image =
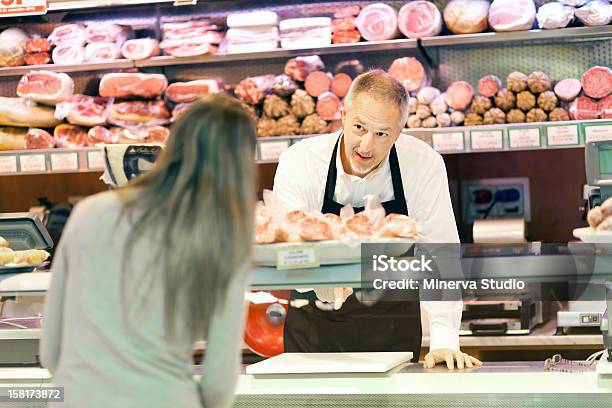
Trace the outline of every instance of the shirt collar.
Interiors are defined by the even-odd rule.
[[[341,159],[341,148],[343,141],[343,135],[341,132],[340,136],[340,140],[337,147],[336,154],[336,162],[337,176],[338,178],[346,176],[350,178],[353,181],[366,179],[370,179],[380,173],[385,172],[389,169],[390,171],[389,160],[389,153],[376,169],[375,169],[364,177],[347,174],[344,169]]]

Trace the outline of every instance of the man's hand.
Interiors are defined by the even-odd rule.
[[[324,287],[322,288],[314,288],[315,293],[318,299],[324,302],[326,302],[334,305],[334,310],[340,309],[346,300],[353,292],[353,288],[332,288]]]
[[[433,368],[438,363],[445,362],[449,370],[453,370],[456,362],[458,369],[470,368],[483,365],[481,361],[463,352],[449,349],[441,348],[443,349],[436,349],[431,351],[426,355],[423,363],[425,368]]]

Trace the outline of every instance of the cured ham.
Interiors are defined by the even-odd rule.
[[[104,144],[114,144],[119,142],[120,138],[117,133],[113,133],[108,129],[104,127],[100,126],[95,126],[90,128],[87,134],[87,140],[89,145]]]
[[[399,58],[393,61],[388,71],[390,75],[402,83],[408,92],[415,92],[427,85],[428,81],[424,66],[414,57],[402,57],[404,58]]]
[[[428,1],[413,1],[405,4],[400,10],[398,16],[398,28],[406,37],[415,39],[434,36],[440,34],[442,27],[442,17],[440,12],[434,4]]]
[[[48,71],[31,71],[22,77],[18,84],[16,92],[18,96],[34,101],[50,105],[54,105],[65,100],[74,94],[74,82],[71,77],[64,73],[59,73]]]
[[[88,145],[87,135],[87,131],[83,128],[77,126],[66,124],[62,124],[55,127],[54,132],[54,137],[57,147],[64,148],[76,148],[86,146]]]
[[[127,98],[133,97],[152,98],[159,96],[164,92],[167,86],[167,80],[165,76],[161,74],[125,73],[111,73],[103,76],[99,85],[99,95],[104,97]]]
[[[110,107],[113,102],[113,98],[96,97],[84,95],[75,95],[61,104],[57,105],[55,114],[56,118],[61,119],[66,118],[71,124],[89,127],[106,124]]]
[[[368,41],[376,41],[389,40],[395,38],[399,35],[398,24],[398,12],[392,7],[383,3],[375,3],[363,8],[355,20],[355,24],[362,37]]]
[[[166,90],[166,97],[171,101],[177,103],[185,103],[194,102],[200,96],[211,93],[217,93],[221,91],[221,88],[218,81],[213,79],[202,79],[186,82],[177,82],[169,85]]]
[[[36,128],[30,128],[24,136],[26,149],[49,149],[55,147],[55,140],[51,134],[44,130]]]
[[[170,114],[163,101],[152,101],[150,102],[138,101],[116,103],[111,106],[108,120],[111,124],[123,127],[153,126],[160,125],[164,125],[168,123],[170,119]]]
[[[124,58],[132,60],[140,60],[149,58],[160,54],[159,42],[157,40],[150,38],[142,38],[140,39],[134,39],[126,41],[121,47],[121,51]]]

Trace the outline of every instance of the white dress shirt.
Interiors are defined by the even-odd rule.
[[[424,243],[459,243],[459,239],[450,197],[445,165],[441,156],[426,143],[414,137],[402,134],[395,143],[407,207],[410,216],[416,220],[418,233],[417,240]],[[300,209],[308,211],[321,211],[323,202],[328,169],[334,146],[339,136],[338,132],[305,139],[294,145],[281,154],[274,182],[274,192],[287,210]],[[394,199],[394,194],[388,157],[373,171],[363,178],[347,174],[342,166],[339,147],[336,162],[337,178],[333,201],[343,204],[351,204],[355,207],[364,207],[364,195],[373,194],[383,202]],[[430,350],[445,348],[459,350],[459,329],[462,311],[462,301],[423,301],[423,306],[429,315]]]

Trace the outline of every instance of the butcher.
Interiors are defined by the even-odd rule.
[[[338,214],[344,205],[351,204],[357,213],[364,208],[364,196],[373,195],[379,198],[386,212],[409,215],[415,219],[419,227],[419,241],[427,243],[458,243],[459,239],[451,203],[445,166],[442,157],[427,144],[413,137],[400,134],[408,116],[408,94],[400,83],[382,70],[373,70],[358,76],[353,82],[344,100],[341,131],[306,139],[292,146],[281,154],[274,182],[274,191],[287,210],[298,209]],[[372,305],[363,305],[351,289],[344,289],[340,308],[319,308],[321,304],[338,302],[329,289],[321,288],[306,292],[292,291],[292,298],[309,299],[307,306],[289,308],[284,329],[284,352],[375,352],[408,351],[413,353],[413,363],[419,359],[422,338],[420,305],[417,294],[413,301],[385,301],[384,297]],[[429,317],[430,349],[424,360],[424,367],[432,368],[439,363],[445,363],[448,369],[471,367],[482,364],[479,360],[459,350],[459,335],[462,301],[423,301],[422,305]]]

